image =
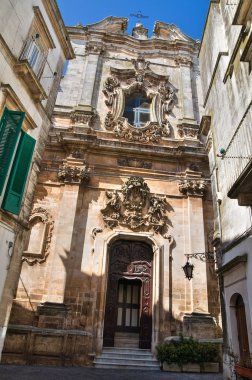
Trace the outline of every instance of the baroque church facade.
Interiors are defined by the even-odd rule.
[[[199,42],[188,37],[175,26],[156,21],[153,37],[148,38],[148,30],[140,24],[135,25],[131,36],[125,33],[127,22],[126,18],[109,17],[93,25],[69,27],[68,31],[76,58],[69,63],[58,94],[51,127],[35,193],[33,208],[30,218],[30,231],[23,254],[21,275],[11,314],[3,355],[3,362],[67,365],[84,365],[90,363],[92,354],[101,352],[104,347],[128,346],[151,349],[153,353],[157,344],[172,336],[193,336],[200,339],[216,339],[220,337],[221,326],[217,280],[213,263],[199,260],[200,255],[193,255],[194,277],[190,282],[185,278],[182,268],[190,254],[210,252],[213,233],[212,199],[207,155],[198,135],[202,109],[202,100],[198,61]]]

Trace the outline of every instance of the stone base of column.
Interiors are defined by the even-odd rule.
[[[37,309],[37,326],[43,328],[49,328],[60,329],[64,328],[65,322],[71,309],[70,307],[62,303],[47,302],[43,302],[45,303],[40,304]]]
[[[191,336],[194,338],[199,339],[213,339],[217,337],[218,336],[217,329],[217,325],[215,320],[209,313],[193,312],[191,313],[186,313],[183,318],[183,334],[186,338],[187,335],[188,337]]]

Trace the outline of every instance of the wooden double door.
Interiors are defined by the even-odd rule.
[[[112,245],[109,251],[109,264],[105,314],[103,341],[105,347],[113,347],[115,334],[117,332],[139,333],[139,348],[151,348],[152,324],[152,268],[153,254],[151,246],[144,242],[137,241],[119,240]]]

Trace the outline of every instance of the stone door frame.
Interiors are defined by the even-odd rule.
[[[102,279],[100,283],[100,290],[103,295],[101,299],[100,311],[102,310],[101,314],[99,317],[99,331],[96,332],[97,336],[97,351],[101,353],[103,345],[103,335],[105,312],[109,264],[109,246],[117,240],[129,240],[144,241],[152,247],[153,251],[153,263],[152,298],[152,335],[151,350],[154,352],[156,346],[159,340],[159,334],[160,328],[159,324],[160,320],[160,307],[162,304],[163,269],[164,268],[160,265],[162,260],[163,250],[163,245],[158,244],[152,233],[134,233],[118,231],[109,235],[104,241],[102,263]]]

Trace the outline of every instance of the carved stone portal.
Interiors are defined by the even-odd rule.
[[[142,143],[157,142],[163,137],[169,137],[171,130],[171,125],[169,121],[169,115],[171,114],[175,101],[175,89],[169,82],[169,77],[156,74],[150,69],[150,63],[140,56],[136,59],[132,59],[133,69],[122,69],[110,68],[111,74],[104,82],[103,92],[106,98],[105,103],[109,110],[105,118],[104,124],[106,129],[113,131],[116,137],[123,138],[128,141]],[[128,122],[127,118],[123,117],[125,102],[125,97],[135,93],[143,93],[151,103],[150,112],[150,120],[144,126],[136,128]]]
[[[169,238],[168,231],[168,224],[169,220],[166,214],[168,206],[165,195],[164,197],[150,194],[150,190],[147,184],[145,183],[143,178],[134,176],[129,178],[129,179],[122,187],[120,195],[118,191],[106,192],[108,200],[105,208],[101,210],[105,224],[108,228],[113,228],[119,225],[125,226],[133,230],[154,230],[154,232],[159,233],[165,238]]]

